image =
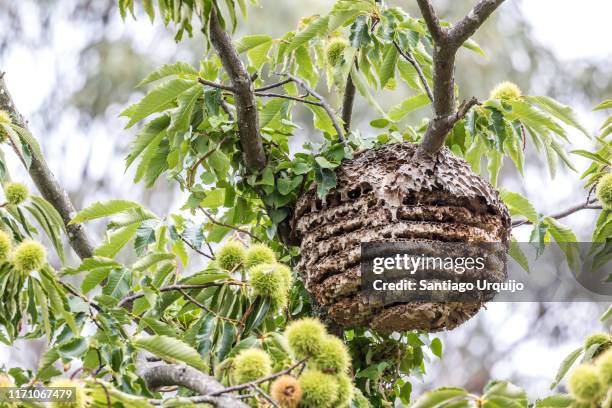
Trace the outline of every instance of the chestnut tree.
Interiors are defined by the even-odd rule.
[[[77,400],[64,406],[137,407],[160,406],[269,407],[388,407],[400,404],[420,407],[527,407],[531,400],[519,386],[494,378],[478,396],[460,388],[440,388],[421,395],[412,395],[411,379],[426,372],[427,356],[443,357],[441,340],[422,330],[383,332],[367,327],[338,325],[312,296],[297,265],[302,237],[297,233],[296,203],[308,193],[317,201],[335,192],[338,168],[361,153],[392,144],[411,144],[417,164],[452,155],[480,179],[484,160],[489,184],[512,218],[510,227],[532,224],[531,241],[536,245],[576,242],[576,235],[559,220],[580,210],[599,211],[592,238],[596,262],[603,267],[609,261],[612,227],[611,116],[594,136],[587,131],[571,108],[547,96],[525,95],[515,84],[504,82],[487,94],[459,100],[454,71],[457,52],[485,53],[471,37],[504,0],[479,0],[462,19],[450,23],[438,17],[432,0],[416,0],[421,13],[418,17],[375,0],[335,0],[327,14],[301,18],[295,29],[276,39],[264,33],[234,39],[235,27],[246,22],[250,0],[118,0],[125,23],[142,8],[153,24],[162,23],[174,32],[178,48],[185,36],[200,38],[205,55],[198,66],[172,60],[140,81],[146,96],[122,112],[127,128],[139,128],[126,158],[126,167],[136,167],[134,182],[151,187],[163,176],[189,194],[180,212],[157,215],[137,202],[121,199],[95,203],[78,211],[53,175],[34,136],[12,100],[4,79],[0,77],[0,133],[3,144],[26,168],[41,195],[30,194],[22,184],[11,182],[2,156],[0,166],[5,199],[1,205],[0,258],[0,342],[10,345],[18,339],[46,338],[49,346],[35,372],[14,367],[0,375],[0,386],[45,384],[76,387]],[[591,336],[562,362],[549,398],[535,402],[539,407],[610,406],[612,398],[612,353],[609,333]],[[583,173],[585,192],[576,205],[553,214],[543,214],[523,195],[498,188],[497,178],[505,159],[511,161],[522,176],[526,146],[534,146],[553,178],[558,165],[576,171],[575,156],[584,156],[592,163]],[[307,110],[323,142],[290,149],[297,128],[294,113]],[[368,131],[351,126],[354,99],[363,98],[379,116]],[[412,92],[403,102],[385,111],[377,101],[383,91],[397,87],[404,82]],[[595,151],[572,150],[567,128],[573,128],[597,144]],[[87,233],[88,221],[107,219],[105,240],[95,243]],[[418,109],[431,109],[430,120],[413,124],[405,118]],[[515,241],[509,241],[508,253],[524,266],[525,258]],[[66,263],[65,240],[80,259],[80,264]],[[127,265],[116,259],[120,251],[130,251],[137,261]],[[189,264],[206,264],[200,272],[186,273]],[[568,394],[555,393],[567,375]],[[66,282],[75,274],[81,278],[80,288]],[[612,101],[603,101],[595,110],[612,109]],[[337,105],[327,100],[325,94],[339,95]],[[58,262],[47,263],[47,252],[53,251]],[[60,378],[72,365],[71,379]],[[611,319],[612,309],[600,319]]]

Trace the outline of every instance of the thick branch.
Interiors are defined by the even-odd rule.
[[[449,41],[453,43],[458,48],[470,37],[471,37],[484,22],[505,0],[480,0],[468,14],[463,19],[452,26],[448,33]]]
[[[210,41],[218,53],[222,63],[232,83],[232,88],[236,102],[237,121],[242,149],[247,167],[252,170],[262,170],[266,165],[267,160],[259,128],[259,121],[257,107],[251,78],[243,64],[229,35],[221,26],[214,7],[212,8],[210,19]]]
[[[344,124],[344,128],[345,132],[349,133],[351,128],[351,121],[353,109],[354,102],[356,93],[356,88],[353,82],[351,75],[349,74],[348,76],[344,94],[342,108],[342,120]]]
[[[167,364],[159,364],[142,370],[141,375],[148,387],[153,390],[166,386],[178,385],[189,389],[200,395],[199,401],[209,403],[219,408],[248,408],[248,405],[235,398],[225,395],[214,397],[209,395],[224,390],[224,386],[211,376],[207,375],[196,369],[185,365]],[[150,400],[151,404],[161,405],[164,400]]]
[[[482,24],[504,0],[480,0],[467,16],[449,29],[441,27],[430,0],[417,0],[421,12],[434,41],[433,54],[433,80],[434,84],[433,95],[434,118],[430,122],[419,150],[427,154],[436,154],[442,147],[446,137],[458,117],[462,117],[456,110],[454,70],[456,51]]]
[[[30,168],[28,169],[29,173],[37,188],[45,199],[50,202],[60,215],[65,225],[70,244],[79,257],[83,259],[88,258],[93,256],[93,246],[89,238],[82,225],[78,224],[68,224],[77,212],[67,193],[59,184],[43,157],[38,157],[33,154]],[[14,120],[16,125],[28,130],[28,125],[17,109],[11,97],[5,82],[3,72],[0,76],[0,109],[10,113]]]
[[[549,216],[550,217],[556,219],[561,219],[566,217],[579,211],[587,209],[599,210],[603,209],[601,205],[592,205],[598,200],[593,199],[586,202],[575,205],[564,210]],[[527,225],[532,224],[532,222],[523,218],[522,220],[516,220],[512,222],[512,228],[517,227],[523,225]]]
[[[430,0],[417,0],[418,5],[420,9],[424,20],[431,35],[433,39],[436,43],[441,41],[444,37],[445,33],[444,29],[440,25],[440,23],[436,13]]]

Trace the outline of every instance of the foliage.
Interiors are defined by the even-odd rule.
[[[267,390],[282,407],[385,407],[402,404],[420,408],[528,407],[526,392],[507,381],[491,381],[479,397],[464,389],[444,387],[413,397],[411,381],[426,374],[428,361],[443,357],[442,341],[424,332],[383,333],[359,327],[329,335],[292,264],[299,251],[281,233],[291,222],[296,199],[314,185],[321,198],[336,184],[335,168],[358,151],[389,143],[422,141],[428,123],[412,123],[412,113],[429,105],[428,89],[433,86],[433,40],[423,20],[373,0],[337,0],[328,14],[303,18],[294,30],[276,38],[261,34],[247,35],[234,43],[254,83],[257,115],[268,163],[258,172],[246,167],[237,124],[239,106],[221,57],[209,48],[197,67],[183,62],[167,63],[143,79],[139,86],[147,91],[140,101],[121,112],[129,128],[139,126],[126,159],[126,167],[136,166],[134,182],[152,188],[161,176],[175,183],[189,196],[179,211],[159,216],[138,203],[122,199],[93,203],[73,216],[70,225],[106,220],[106,234],[91,256],[75,266],[65,266],[62,239],[65,223],[49,202],[10,182],[4,161],[0,156],[0,175],[7,199],[1,209],[0,262],[0,341],[11,346],[17,339],[47,338],[49,346],[35,371],[13,368],[1,379],[18,384],[49,383],[63,373],[57,367],[81,361],[79,388],[95,406],[138,407],[189,402],[195,391],[180,386],[175,399],[147,386],[139,367],[148,356],[162,363],[186,366],[226,386],[233,385],[253,406],[267,406]],[[544,157],[553,178],[559,161],[573,171],[576,166],[566,150],[571,143],[570,128],[591,138],[572,109],[548,97],[523,94],[517,87],[504,83],[453,125],[445,145],[479,174],[485,157],[487,178],[495,186],[505,158],[511,159],[522,176],[528,145]],[[174,28],[176,41],[195,33],[194,24],[199,24],[207,41],[213,16],[227,29],[236,29],[240,14],[246,18],[247,0],[218,2],[211,0],[143,0],[141,5],[152,21],[158,18]],[[562,363],[552,388],[557,387],[581,356],[584,364],[570,374],[570,395],[554,395],[535,404],[539,407],[566,407],[578,400],[604,406],[606,395],[596,389],[599,379],[609,386],[610,371],[608,343],[599,335],[569,355]],[[611,214],[607,201],[612,120],[603,123],[595,152],[575,150],[571,153],[589,159],[589,168],[582,174],[587,190],[599,185],[597,195],[604,205],[593,233],[596,267],[610,261]],[[380,116],[370,124],[376,136],[366,138],[357,129],[340,138],[341,119],[314,94],[318,88],[343,96],[349,81]],[[552,240],[560,244],[577,241],[573,232],[554,217],[541,213],[522,194],[501,190],[501,197],[514,217],[533,225],[531,240],[539,249]],[[0,134],[27,168],[41,148],[8,112],[0,111]],[[294,118],[303,107],[310,112],[313,126],[321,132],[319,141],[293,147],[299,127]],[[393,91],[402,85],[411,91],[403,102],[384,111],[373,94]],[[62,269],[47,263],[43,240],[51,241]],[[137,15],[134,0],[118,0],[122,16]],[[472,39],[463,47],[478,54],[484,53]],[[525,259],[514,244],[510,254],[520,261]],[[578,256],[569,248],[565,253],[571,265]],[[68,277],[81,280],[79,289],[65,282]],[[595,109],[612,108],[608,100]],[[605,321],[612,316],[612,309],[601,318]]]

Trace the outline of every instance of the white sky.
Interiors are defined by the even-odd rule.
[[[530,21],[534,28],[534,34],[541,43],[550,47],[560,59],[567,60],[586,58],[602,58],[612,56],[612,0],[523,0],[522,7],[524,14]]]

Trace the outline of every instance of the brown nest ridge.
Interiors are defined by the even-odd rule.
[[[368,326],[381,331],[421,330],[437,331],[456,327],[475,315],[482,305],[482,302],[450,302],[446,303],[414,302],[385,305],[366,296],[360,289],[360,243],[365,242],[427,241],[480,243],[485,242],[500,242],[507,251],[511,228],[511,222],[508,211],[495,190],[487,181],[472,172],[468,164],[445,148],[435,157],[422,157],[417,154],[417,144],[399,143],[361,152],[353,159],[345,161],[337,170],[337,186],[322,199],[316,196],[316,185],[298,199],[295,214],[295,226],[301,249],[301,257],[298,267],[308,290],[333,321],[344,327]],[[503,275],[496,280],[505,280],[505,265]]]

